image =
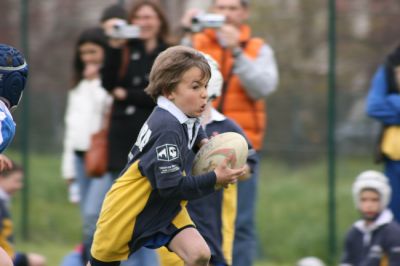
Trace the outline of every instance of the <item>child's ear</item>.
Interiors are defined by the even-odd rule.
[[[173,101],[175,97],[174,98],[174,94],[173,91],[168,91],[170,92],[166,92],[165,94],[168,100]]]

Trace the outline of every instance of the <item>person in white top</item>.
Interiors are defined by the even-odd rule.
[[[85,248],[84,255],[89,253],[93,234],[104,197],[111,185],[111,178],[106,175],[99,177],[88,177],[85,172],[84,163],[84,154],[88,150],[92,134],[98,132],[103,126],[106,113],[108,113],[113,99],[101,85],[99,74],[99,70],[103,61],[104,55],[104,50],[107,40],[101,28],[91,28],[82,32],[77,42],[76,48],[74,65],[75,77],[74,76],[75,86],[69,91],[65,117],[65,124],[64,147],[62,159],[62,175],[66,180],[69,185],[70,196],[70,201],[80,205],[83,227],[83,241]]]

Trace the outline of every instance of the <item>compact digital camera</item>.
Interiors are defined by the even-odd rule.
[[[109,37],[119,39],[136,39],[140,37],[140,27],[135,25],[128,24],[124,22],[125,23],[118,23],[114,25],[112,29],[108,34]]]
[[[191,31],[194,32],[199,32],[207,28],[220,28],[225,22],[225,16],[219,14],[215,14],[208,13],[204,14],[198,15],[192,18],[191,25]]]

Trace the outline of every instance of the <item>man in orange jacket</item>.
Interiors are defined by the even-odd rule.
[[[191,34],[190,39],[186,39],[191,46],[212,56],[219,64],[224,77],[224,83],[221,96],[215,102],[215,106],[219,111],[239,124],[243,129],[257,152],[261,151],[267,118],[264,98],[276,89],[278,81],[278,72],[273,52],[270,46],[261,39],[252,37],[250,28],[245,22],[249,15],[249,5],[248,0],[212,0],[212,12],[225,16],[225,23],[218,29],[209,28],[195,34]],[[254,223],[254,214],[256,190],[259,168],[256,166],[251,179],[239,183],[238,190],[238,213],[236,225],[233,260],[233,266],[247,266],[252,265],[255,256],[256,246]],[[192,10],[187,12],[182,20],[183,28],[190,28],[193,17],[200,14]]]

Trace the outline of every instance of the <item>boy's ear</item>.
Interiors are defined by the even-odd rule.
[[[175,97],[174,98],[174,94],[173,91],[165,91],[165,96],[166,96],[168,100],[173,101]]]

